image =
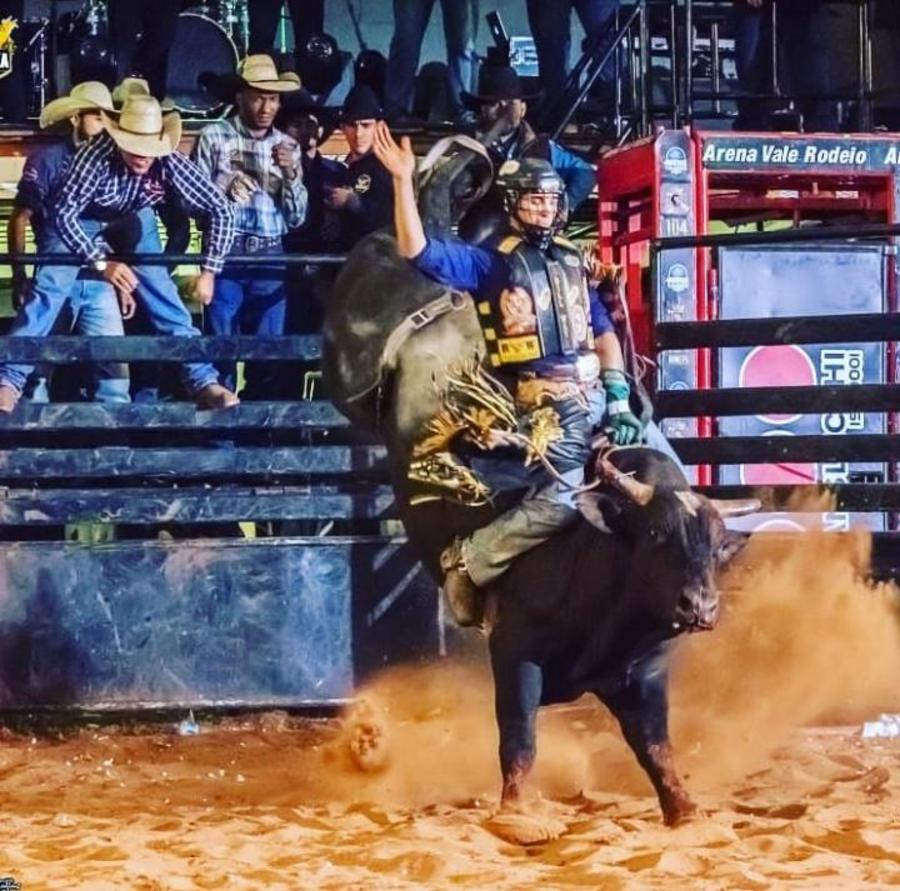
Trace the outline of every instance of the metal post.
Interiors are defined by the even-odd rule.
[[[693,122],[694,111],[693,95],[694,91],[693,82],[693,57],[694,53],[693,32],[693,0],[686,0],[685,7],[685,22],[684,26],[685,32],[685,51],[684,55],[686,68],[684,80],[685,86],[685,98],[684,102],[685,112],[685,123],[689,124]]]
[[[650,66],[650,42],[649,25],[647,11],[647,0],[640,0],[639,9],[639,44],[641,87],[641,101],[640,116],[641,136],[648,136],[650,132],[649,97],[648,93],[651,83],[649,70]]]
[[[719,21],[713,21],[711,25],[710,39],[711,41],[711,52],[712,68],[711,81],[712,91],[714,95],[713,106],[713,110],[714,114],[719,115],[722,109],[720,93],[721,88],[720,69],[719,38]]]
[[[861,130],[869,132],[872,128],[872,104],[873,82],[872,49],[870,9],[870,0],[860,0],[858,7],[858,80],[859,126]]]
[[[672,128],[678,128],[681,122],[680,81],[677,62],[678,58],[677,49],[677,3],[671,2],[668,8],[668,15],[669,33],[668,37],[669,47],[669,60],[672,96]]]
[[[777,97],[781,96],[781,91],[779,74],[778,31],[777,4],[772,3],[770,8],[771,22],[770,36],[771,44],[771,54],[772,94]]]

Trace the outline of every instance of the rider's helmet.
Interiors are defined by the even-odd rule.
[[[568,217],[568,206],[564,184],[560,176],[548,161],[532,158],[506,161],[499,169],[497,177],[497,185],[503,197],[505,212],[515,220],[528,242],[542,249],[549,245],[554,235],[562,229]],[[552,194],[558,196],[558,205],[553,221],[548,225],[538,225],[524,221],[520,215],[520,201],[527,194]]]

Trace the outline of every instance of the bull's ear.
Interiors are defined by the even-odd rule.
[[[746,545],[750,538],[750,533],[731,530],[726,530],[724,538],[717,551],[716,556],[716,562],[719,567],[723,567],[735,557]]]
[[[610,534],[614,531],[616,521],[620,518],[623,508],[621,502],[614,497],[606,494],[594,492],[585,492],[578,495],[576,499],[576,506],[583,517],[593,526],[605,533]]]

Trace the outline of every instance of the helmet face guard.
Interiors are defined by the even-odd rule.
[[[523,159],[519,161],[509,161],[502,165],[498,174],[497,183],[503,195],[504,210],[515,222],[522,232],[528,242],[544,250],[549,245],[553,238],[565,225],[568,215],[568,202],[563,181],[551,165],[546,161],[535,159]],[[552,194],[558,197],[557,209],[552,223],[547,227],[525,222],[520,215],[520,201],[526,194]]]

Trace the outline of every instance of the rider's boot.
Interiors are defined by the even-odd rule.
[[[441,555],[439,563],[444,574],[443,590],[449,607],[454,619],[459,626],[468,627],[480,625],[483,621],[484,603],[484,594],[469,576],[462,551],[461,539],[455,537]]]

